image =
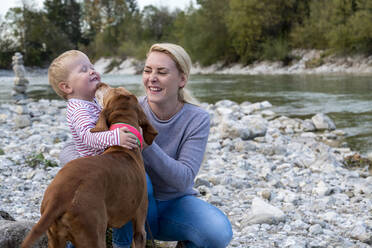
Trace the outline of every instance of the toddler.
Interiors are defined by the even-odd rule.
[[[80,157],[91,156],[101,154],[108,147],[116,145],[120,145],[126,148],[131,149],[138,147],[137,138],[124,127],[110,131],[91,133],[90,129],[94,128],[100,114],[101,108],[95,98],[96,87],[100,80],[100,74],[94,68],[89,59],[83,52],[76,50],[71,50],[65,52],[53,60],[48,70],[48,80],[54,90],[58,95],[67,100],[67,108],[66,115],[68,125],[72,133],[73,140]]]

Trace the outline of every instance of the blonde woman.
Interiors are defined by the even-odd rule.
[[[219,209],[196,197],[197,192],[193,189],[194,181],[202,162],[208,138],[210,126],[209,113],[195,105],[188,103],[184,93],[184,88],[187,84],[191,66],[191,61],[189,56],[183,48],[174,44],[162,43],[153,45],[148,52],[142,77],[146,95],[139,100],[149,120],[159,133],[151,146],[145,145],[142,153],[148,178],[149,206],[147,218],[152,235],[156,240],[171,241],[179,241],[176,247],[199,247],[222,248],[227,246],[232,237],[232,229],[229,220]],[[129,223],[124,226],[113,231],[113,244],[115,248],[129,248],[132,241],[132,225]],[[62,153],[70,153],[74,150],[65,149]],[[149,230],[146,237],[150,238]]]

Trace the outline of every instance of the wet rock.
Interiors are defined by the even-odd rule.
[[[327,115],[320,113],[321,114],[317,114],[311,118],[317,130],[323,130],[327,129],[328,130],[332,130],[336,129],[336,127],[334,123]]]

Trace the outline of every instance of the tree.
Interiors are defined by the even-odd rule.
[[[327,37],[329,41],[329,45],[334,51],[345,53],[354,53],[359,52],[368,53],[372,53],[372,29],[371,25],[366,25],[366,23],[371,23],[372,19],[372,5],[371,1],[365,0],[332,0],[331,24],[335,27],[328,33]]]
[[[179,42],[190,54],[194,61],[198,61],[203,65],[208,65],[220,61],[231,61],[234,54],[231,45],[225,21],[225,15],[229,8],[229,0],[222,0],[218,1],[212,0],[197,0],[201,8],[195,9],[191,6],[186,12],[180,12],[177,17],[175,23],[175,36]]]
[[[66,35],[57,27],[50,22],[43,12],[31,9],[26,4],[25,6],[10,9],[6,15],[8,31],[14,44],[13,46],[16,51],[21,51],[24,55],[24,60],[26,65],[37,66],[45,66],[50,60],[58,55],[63,51],[74,48]]]
[[[145,34],[144,38],[155,41],[168,40],[168,42],[171,35],[173,24],[175,20],[177,13],[175,12],[171,13],[167,7],[158,8],[152,5],[150,5],[145,7],[142,13],[143,17],[143,26]]]
[[[47,14],[45,14],[49,21],[51,23],[60,29],[68,38],[73,45],[75,49],[78,49],[78,44],[82,41],[81,24],[81,11],[80,4],[75,0],[44,0],[44,8]]]
[[[229,0],[230,9],[226,19],[227,25],[234,49],[238,55],[241,62],[248,63],[260,58],[265,53],[265,49],[271,49],[271,56],[278,56],[274,54],[282,53],[281,57],[285,58],[287,53],[289,52],[288,35],[292,27],[294,21],[299,21],[300,16],[297,12],[305,10],[307,1],[295,0],[278,0],[274,1],[268,0]]]
[[[0,68],[9,69],[11,68],[12,58],[12,57],[17,50],[17,48],[16,44],[10,35],[9,35],[7,27],[8,26],[6,22],[0,19]]]

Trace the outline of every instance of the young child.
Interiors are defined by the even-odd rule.
[[[100,80],[100,75],[94,68],[89,59],[84,53],[76,50],[70,50],[62,54],[53,60],[48,70],[48,76],[49,82],[57,94],[68,101],[67,106],[67,111],[66,115],[68,125],[72,133],[72,137],[80,157],[91,156],[101,154],[108,146],[120,145],[126,148],[131,149],[138,147],[137,140],[133,134],[129,133],[126,127],[110,131],[91,133],[90,129],[94,128],[99,116],[101,109],[95,98],[96,87]]]

